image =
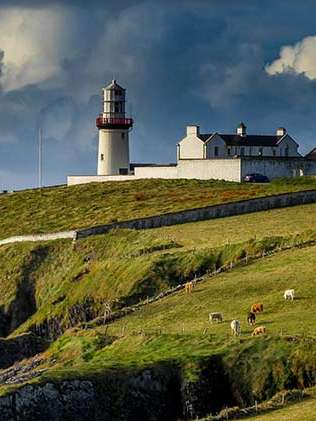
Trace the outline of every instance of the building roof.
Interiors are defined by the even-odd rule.
[[[124,88],[119,85],[116,81],[116,80],[113,79],[109,85],[108,85],[103,89],[108,90],[116,89],[125,90]]]
[[[316,160],[316,148],[313,149],[307,154],[305,156],[306,159],[315,160]]]
[[[280,141],[284,136],[270,135],[246,135],[242,136],[238,134],[221,134],[217,134],[223,139],[227,146],[263,146],[261,147],[268,146],[273,147],[278,145]],[[198,136],[204,143],[214,134],[210,133],[211,134],[201,134]]]

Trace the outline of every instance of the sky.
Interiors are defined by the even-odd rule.
[[[300,153],[305,154],[316,145],[316,2],[312,0],[301,2],[294,0],[145,0],[50,0],[0,0],[0,189],[20,189],[37,185],[37,143],[39,126],[43,129],[43,181],[46,186],[65,183],[67,174],[96,174],[97,132],[94,119],[101,111],[101,89],[114,78],[127,90],[127,112],[135,121],[130,137],[131,162],[170,163],[176,160],[176,143],[184,136],[186,124],[199,124],[203,133],[220,132],[233,133],[241,120],[246,124],[248,133],[273,134],[278,126],[283,126],[300,145]]]

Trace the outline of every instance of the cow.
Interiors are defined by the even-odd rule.
[[[252,305],[251,308],[250,312],[255,313],[259,312],[263,312],[263,304],[261,303],[256,303]]]
[[[263,326],[259,326],[257,327],[256,327],[252,333],[252,337],[253,336],[261,335],[266,333],[266,328]]]
[[[217,322],[223,322],[223,314],[220,312],[211,312],[213,313],[209,313],[209,321],[212,323],[216,321]]]
[[[249,325],[254,325],[256,322],[256,314],[253,312],[249,312],[247,317],[247,321]]]
[[[193,289],[193,285],[192,281],[189,281],[185,283],[185,293],[187,294],[191,294]]]
[[[232,320],[231,324],[230,327],[231,325],[232,334],[236,336],[239,336],[241,332],[241,328],[240,321],[238,320]]]
[[[294,289],[287,289],[286,291],[285,289],[284,295],[284,299],[286,300],[291,299],[293,302],[294,298]]]

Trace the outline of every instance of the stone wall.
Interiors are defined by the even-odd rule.
[[[28,242],[47,241],[59,239],[75,238],[76,236],[76,232],[77,231],[73,230],[71,231],[67,231],[54,233],[42,234],[27,235],[21,236],[15,236],[0,240],[0,245],[2,245],[19,242]]]
[[[99,234],[105,233],[114,228],[147,229],[178,224],[198,221],[230,216],[272,209],[304,204],[316,202],[316,190],[304,191],[277,195],[240,201],[194,209],[148,217],[108,224],[85,229],[77,230],[76,235],[77,239]]]

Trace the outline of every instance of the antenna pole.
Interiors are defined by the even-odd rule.
[[[38,187],[41,188],[42,186],[42,128],[39,128],[38,139]]]

